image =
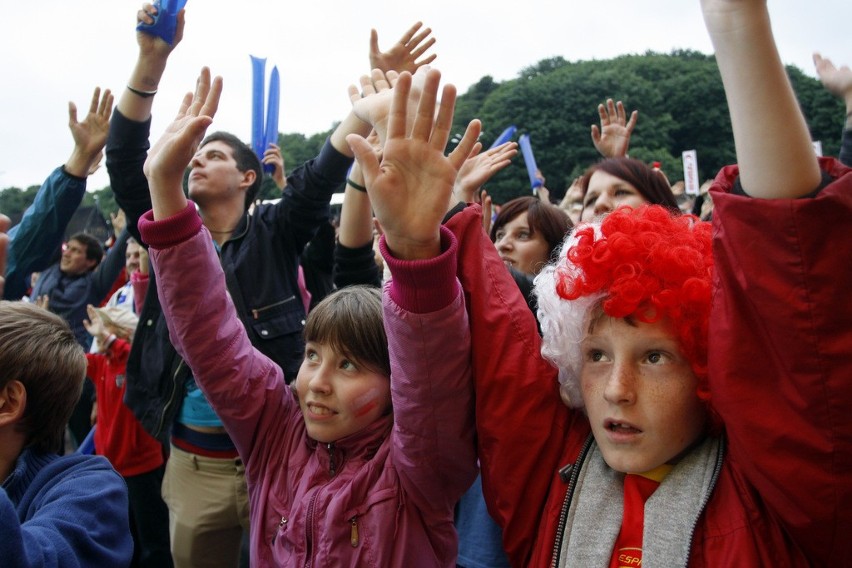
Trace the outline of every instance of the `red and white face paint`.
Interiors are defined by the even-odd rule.
[[[330,443],[358,432],[382,416],[390,405],[390,382],[387,376],[359,366],[353,361],[327,345],[315,342],[307,342],[305,356],[296,379],[296,387],[308,434],[312,438],[322,443]]]

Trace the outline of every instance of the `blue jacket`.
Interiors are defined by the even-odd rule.
[[[0,563],[4,568],[35,567],[121,567],[130,565],[133,547],[129,526],[127,487],[124,482],[105,458],[97,456],[41,454],[26,448],[19,457],[14,470],[4,482],[0,491]]]
[[[319,155],[291,172],[281,200],[277,203],[257,206],[251,215],[245,214],[229,240],[221,246],[220,259],[225,275],[227,287],[252,344],[281,367],[288,382],[294,379],[304,354],[302,334],[306,316],[297,281],[299,256],[320,225],[328,220],[331,195],[335,190],[342,190],[352,159],[340,154],[327,141]],[[170,343],[168,331],[157,294],[157,277],[153,270],[127,366],[127,388],[125,401],[149,433],[165,442],[185,392],[185,385],[189,370]],[[138,219],[151,208],[150,195],[142,167],[147,155],[150,122],[131,121],[115,110],[106,147],[107,166],[116,200],[125,212],[128,225],[139,242],[144,243],[136,228]]]
[[[26,294],[29,288],[28,276],[35,271],[41,271],[46,268],[61,244],[64,231],[74,213],[79,206],[85,194],[87,180],[67,173],[63,167],[57,167],[46,179],[39,190],[33,203],[26,211],[20,222],[9,231],[10,243],[8,253],[3,299],[18,300]]]

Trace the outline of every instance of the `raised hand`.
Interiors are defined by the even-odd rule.
[[[384,231],[387,245],[392,253],[399,258],[406,259],[430,258],[440,253],[440,225],[459,170],[473,148],[481,128],[479,121],[475,120],[469,125],[462,140],[448,157],[444,152],[450,133],[456,95],[455,86],[445,85],[436,119],[435,112],[440,74],[437,70],[430,70],[426,75],[423,91],[414,118],[409,117],[410,95],[412,79],[409,73],[401,74],[396,84],[389,116],[387,138],[381,163],[370,145],[362,136],[350,135],[347,139],[363,172],[373,208]]]
[[[69,102],[69,126],[75,145],[71,155],[65,165],[66,172],[79,177],[87,177],[91,169],[99,163],[109,130],[109,121],[112,111],[114,97],[108,88],[101,97],[101,91],[98,86],[94,91],[88,112],[82,122],[78,122],[78,114],[77,107],[73,102]]]
[[[813,59],[818,77],[823,86],[831,93],[845,102],[847,113],[852,112],[852,70],[847,64],[837,68],[830,59],[824,58],[818,53],[813,53]]]
[[[450,204],[450,208],[460,201],[469,203],[474,201],[477,192],[492,176],[509,165],[518,152],[518,146],[516,142],[508,142],[483,152],[481,143],[477,142],[471,153],[460,168],[453,191],[453,200]]]
[[[371,30],[370,49],[370,69],[379,69],[384,72],[395,71],[399,73],[406,71],[413,74],[420,66],[428,64],[435,60],[436,55],[432,54],[421,60],[417,61],[435,42],[435,38],[428,37],[431,33],[431,29],[427,27],[418,34],[423,22],[417,22],[386,52],[381,52],[378,45],[378,35],[375,29]]]
[[[629,146],[630,137],[638,119],[638,111],[634,110],[628,119],[622,102],[613,103],[613,99],[607,99],[606,104],[599,104],[598,109],[601,126],[591,125],[591,135],[595,147],[601,155],[608,158],[626,156]]]
[[[154,146],[150,150],[144,166],[144,172],[148,179],[152,200],[154,218],[159,220],[180,212],[187,206],[182,188],[183,174],[199,145],[217,110],[223,86],[222,78],[217,76],[211,81],[210,69],[204,66],[198,78],[194,95],[188,94],[184,97],[177,115]]]
[[[93,305],[89,304],[87,308],[88,319],[83,319],[83,324],[87,332],[95,338],[96,338],[101,345],[108,338],[109,334],[101,318],[95,309]]]
[[[110,213],[111,224],[113,229],[113,232],[116,238],[119,236],[122,231],[126,228],[127,224],[125,213],[121,208],[115,213]]]
[[[166,58],[182,39],[185,22],[185,10],[181,10],[177,16],[177,25],[173,45],[156,36],[146,33],[145,31],[137,30],[137,42],[139,46],[141,54],[157,57]],[[137,23],[154,24],[154,17],[158,12],[157,6],[150,3],[145,3],[137,13]]]
[[[283,190],[287,184],[285,175],[284,160],[278,145],[273,143],[270,143],[263,156],[261,162],[265,165],[269,164],[273,166],[272,178],[279,189]]]

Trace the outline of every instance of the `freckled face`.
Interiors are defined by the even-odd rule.
[[[328,346],[317,342],[307,342],[305,356],[297,376],[296,385],[300,405],[309,436],[322,443],[330,443],[360,431],[382,416],[390,405],[390,385],[388,376],[361,367],[355,362]]]
[[[698,382],[687,359],[681,353],[678,342],[664,322],[651,324],[615,319],[603,316],[582,343],[583,363],[581,374],[582,395],[595,439],[608,465],[617,471],[627,473],[644,473],[666,463],[674,463],[685,450],[703,435],[707,421],[707,410],[697,395]]]

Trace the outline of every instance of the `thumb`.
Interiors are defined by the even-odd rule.
[[[78,123],[77,114],[77,108],[74,102],[69,101],[68,107],[69,119],[69,125],[74,125]]]
[[[597,125],[592,125],[591,128],[591,136],[594,142],[596,143],[600,142],[601,137],[600,132],[600,131]]]
[[[346,136],[346,140],[354,154],[355,158],[364,175],[365,181],[369,187],[379,174],[379,161],[371,145],[362,136],[355,134],[350,134]]]

